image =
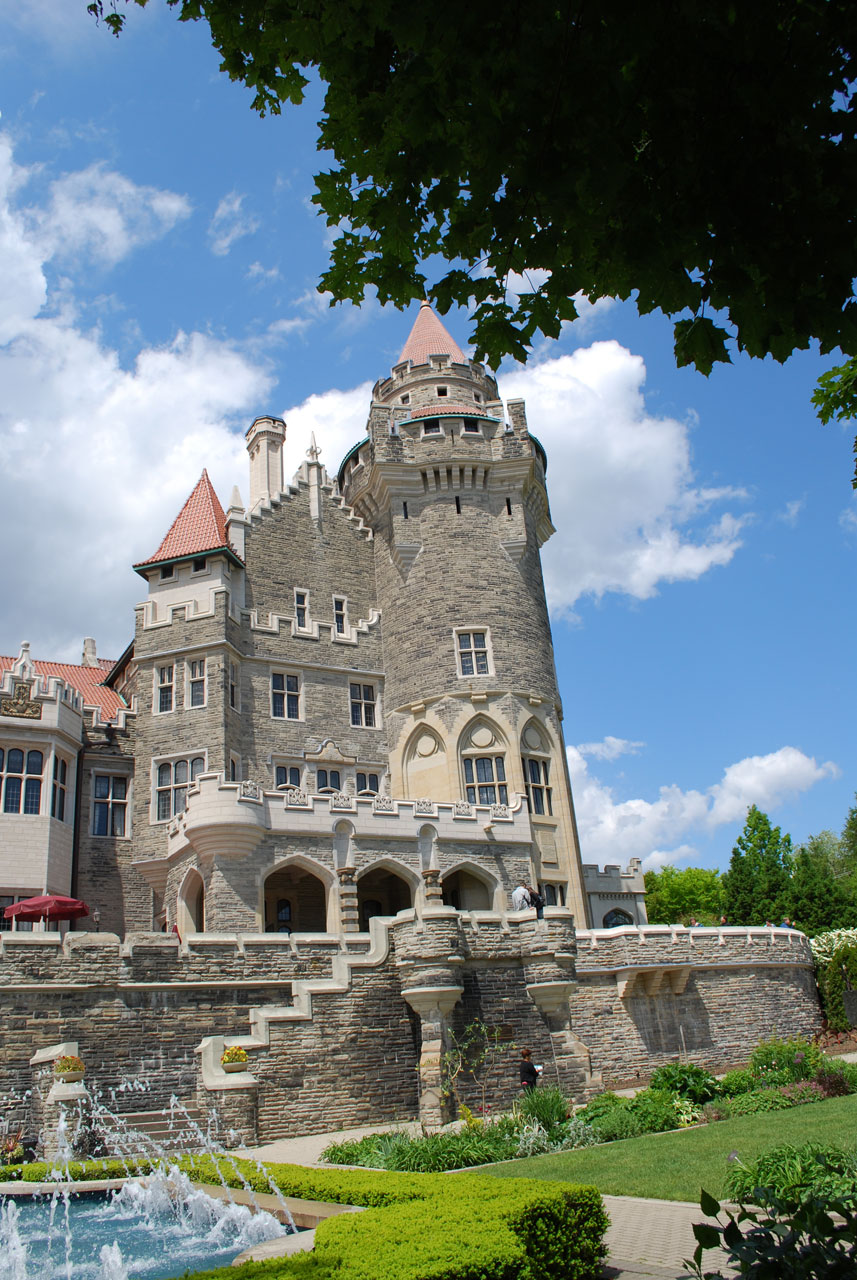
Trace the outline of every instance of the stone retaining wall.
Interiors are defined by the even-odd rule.
[[[63,1042],[76,1041],[87,1066],[86,1086],[119,1112],[167,1106],[171,1095],[198,1102],[248,1139],[255,1116],[258,1140],[416,1116],[439,1120],[438,1061],[449,1026],[459,1035],[477,1017],[499,1031],[500,1045],[485,1098],[494,1110],[508,1106],[517,1091],[517,1058],[524,1043],[545,1066],[544,1079],[580,1097],[602,1088],[645,1079],[657,1065],[684,1055],[715,1069],[743,1063],[756,1042],[771,1035],[811,1034],[821,1025],[809,947],[803,935],[782,929],[689,930],[656,926],[575,933],[568,911],[548,908],[542,922],[531,911],[462,913],[442,906],[372,921],[371,935],[193,935],[181,943],[174,935],[132,934],[124,941],[106,934],[0,934],[0,1120],[35,1126],[33,1055]],[[237,1041],[249,1049],[247,1073],[227,1077],[218,1063],[223,1044]],[[474,1082],[462,1081],[462,1096],[473,1106],[483,1099]]]

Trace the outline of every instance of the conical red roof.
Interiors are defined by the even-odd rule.
[[[467,363],[467,358],[459,346],[451,336],[426,299],[421,304],[417,317],[397,363],[409,360],[415,365],[427,364],[430,356],[447,354],[454,363]]]
[[[220,549],[229,549],[225,514],[206,471],[203,470],[202,476],[173,523],[158,549],[151,557],[134,565],[135,570],[145,566],[193,556]]]

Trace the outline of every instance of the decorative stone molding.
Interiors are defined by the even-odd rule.
[[[311,807],[310,797],[306,791],[299,789],[289,789],[284,792],[285,798],[285,802],[288,807],[297,807],[306,808]]]
[[[462,986],[425,986],[403,991],[403,998],[414,1011],[423,1019],[446,1018],[461,998],[464,990]]]
[[[355,798],[346,793],[342,792],[336,792],[331,796],[330,803],[331,809],[339,811],[346,811],[353,812],[355,809]]]
[[[540,1010],[547,1015],[557,1015],[568,1010],[568,1000],[576,985],[573,981],[533,982],[527,985],[527,993]]]
[[[397,813],[397,808],[396,803],[393,798],[388,796],[376,795],[373,802],[373,812],[378,813]]]
[[[431,799],[425,798],[414,800],[414,816],[436,816],[437,812],[435,803]]]
[[[665,983],[673,994],[683,994],[692,971],[692,965],[685,965],[676,967],[619,968],[615,973],[616,988],[620,999],[642,991],[646,996],[658,995]]]
[[[244,799],[261,800],[261,789],[258,783],[249,780],[241,781],[240,788],[240,797]]]

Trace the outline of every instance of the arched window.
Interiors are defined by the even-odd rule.
[[[603,919],[603,928],[614,928],[633,925],[634,921],[631,915],[622,909],[614,908],[605,915]]]
[[[495,730],[486,722],[478,721],[469,731],[463,740],[461,749],[464,795],[468,802],[483,805],[508,803],[508,792],[504,749]]]
[[[541,728],[535,721],[531,721],[525,729],[521,739],[522,761],[524,780],[530,814],[538,816],[553,816],[552,802],[550,746]]]
[[[31,750],[24,753],[23,749],[11,748],[5,753],[0,749],[0,781],[3,785],[3,812],[8,813],[22,813],[32,816],[40,814],[42,779],[44,757],[41,751]]]

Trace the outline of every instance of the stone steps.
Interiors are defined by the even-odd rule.
[[[203,1113],[195,1105],[183,1104],[182,1109],[172,1112],[169,1108],[118,1113],[114,1119],[106,1119],[101,1127],[106,1145],[127,1152],[128,1146],[137,1148],[148,1156],[154,1152],[199,1151],[205,1147],[206,1122]]]

